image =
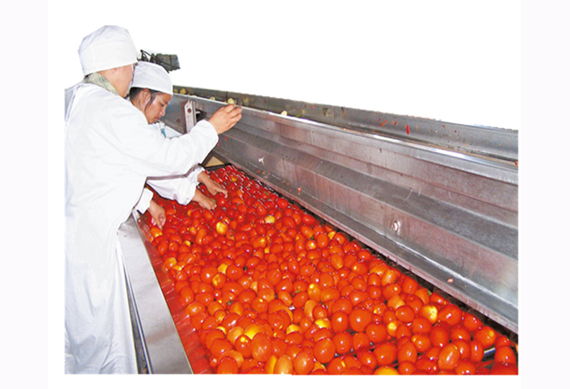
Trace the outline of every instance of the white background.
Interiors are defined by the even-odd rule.
[[[569,249],[561,243],[568,241],[568,196],[565,190],[569,95],[568,6],[565,1],[452,1],[284,2],[280,7],[273,2],[227,1],[95,1],[35,0],[13,3],[3,11],[1,22],[3,91],[2,95],[3,133],[0,152],[3,177],[2,196],[4,272],[0,283],[3,313],[1,366],[5,382],[18,382],[17,386],[58,388],[139,385],[168,386],[180,382],[180,377],[131,377],[63,377],[63,365],[63,90],[82,78],[77,50],[82,37],[105,24],[117,24],[129,29],[138,48],[178,54],[183,70],[172,73],[175,83],[424,117],[468,124],[479,124],[520,130],[520,315],[521,375],[516,380],[436,380],[438,387],[537,387],[566,371],[565,326],[560,315],[566,315]],[[184,386],[210,386],[220,382],[220,377],[185,377]],[[415,380],[382,381],[401,388],[426,382]],[[314,386],[310,380],[288,380],[285,385]],[[359,386],[361,381],[336,379],[331,382]],[[234,379],[232,385],[244,387],[249,381]]]
[[[477,124],[520,130],[521,64],[520,2],[514,0],[465,2],[449,0],[439,1],[290,1],[281,3],[264,1],[164,1],[158,2],[145,0],[133,2],[101,1],[89,9],[87,18],[78,18],[84,8],[82,1],[55,1],[54,13],[73,16],[59,19],[54,28],[57,58],[62,82],[69,86],[82,78],[77,52],[81,38],[104,24],[118,24],[129,30],[138,49],[179,55],[181,69],[172,73],[174,83],[181,85],[248,93],[429,118],[465,124]],[[105,5],[114,4],[111,13]]]

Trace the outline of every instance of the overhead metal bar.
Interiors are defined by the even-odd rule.
[[[518,131],[514,130],[484,126],[466,125],[410,116],[305,102],[232,92],[182,86],[176,86],[175,90],[184,94],[222,101],[234,100],[237,104],[242,106],[280,114],[285,110],[288,116],[307,119],[336,126],[349,128],[363,132],[380,134],[409,142],[423,143],[462,152],[506,160],[513,162],[518,161]]]

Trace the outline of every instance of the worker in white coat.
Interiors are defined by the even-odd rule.
[[[79,48],[79,55],[85,79],[66,93],[65,151],[66,175],[65,192],[66,234],[65,287],[65,370],[69,373],[137,373],[136,357],[129,311],[124,269],[117,234],[120,225],[128,218],[141,195],[147,177],[183,174],[202,160],[218,142],[218,135],[230,129],[241,117],[241,110],[231,105],[224,107],[207,120],[202,121],[189,133],[174,139],[167,139],[151,130],[143,114],[125,99],[132,79],[134,66],[137,61],[137,50],[127,30],[116,26],[104,26],[83,39]]]
[[[135,69],[133,79],[129,93],[129,101],[144,114],[151,128],[166,136],[164,123],[158,121],[165,115],[166,109],[172,98],[173,92],[173,85],[169,74],[162,66],[148,62],[139,62]],[[153,178],[147,179],[147,184],[155,190],[162,197],[175,200],[180,204],[185,205],[192,201],[207,209],[213,209],[216,205],[215,200],[205,195],[197,189],[198,184],[203,184],[210,194],[214,196],[219,192],[227,197],[227,190],[210,178],[202,166],[198,165],[185,175]],[[152,200],[153,193],[146,188],[136,208],[141,214],[148,210],[156,224],[162,227],[165,220],[164,209]]]

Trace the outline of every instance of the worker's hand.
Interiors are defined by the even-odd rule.
[[[210,194],[215,195],[218,193],[222,193],[226,198],[228,195],[228,190],[223,187],[212,179],[205,171],[202,171],[198,176],[198,182],[203,183]]]
[[[166,216],[164,208],[156,203],[155,201],[151,200],[149,206],[148,210],[154,222],[158,227],[162,229],[166,221]]]
[[[229,104],[217,110],[208,120],[215,128],[217,133],[221,134],[232,128],[242,117],[241,112],[241,107],[238,107],[232,104]]]
[[[198,203],[202,208],[210,210],[214,209],[216,206],[216,201],[212,198],[206,196],[198,190],[196,190],[195,194],[192,199],[192,201],[194,201]]]

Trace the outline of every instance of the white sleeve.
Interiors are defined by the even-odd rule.
[[[142,214],[144,214],[148,209],[151,201],[153,197],[153,192],[146,188],[144,188],[140,198],[136,206],[135,207],[136,210]]]
[[[150,177],[157,177],[186,174],[192,167],[202,162],[218,142],[218,135],[213,125],[206,120],[199,121],[192,129],[190,133],[173,138],[165,138],[157,131],[149,127],[142,113],[129,102],[124,103],[131,107],[122,106],[117,115],[109,115],[108,125],[114,129],[108,133],[116,139],[113,143],[121,146],[123,155],[131,160],[128,164],[135,173]]]
[[[182,205],[187,205],[193,199],[198,183],[198,175],[205,169],[198,165],[185,176],[150,178],[146,182],[161,196],[168,199],[175,200]]]

